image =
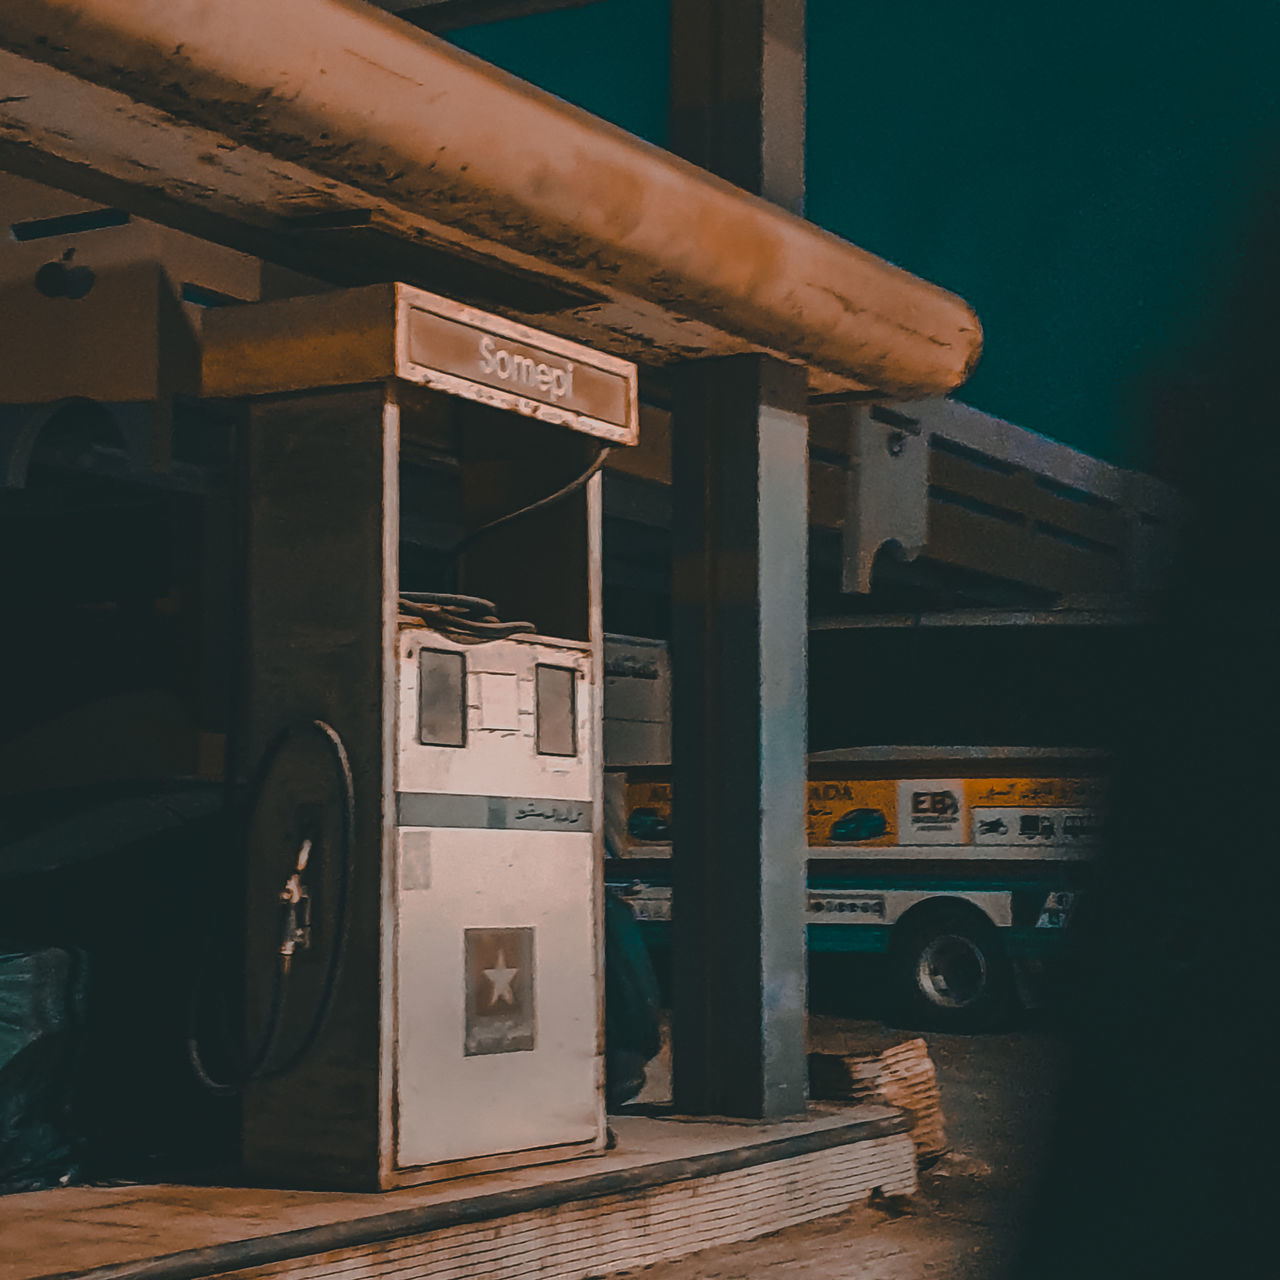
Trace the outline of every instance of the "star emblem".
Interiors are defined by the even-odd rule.
[[[507,968],[503,951],[498,951],[496,967],[483,970],[484,975],[488,978],[492,986],[492,992],[489,1003],[490,1008],[501,1001],[511,1005],[516,1004],[512,986],[513,979],[519,972],[519,968]]]

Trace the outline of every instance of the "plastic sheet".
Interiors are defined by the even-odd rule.
[[[74,1181],[78,1171],[71,1115],[71,1098],[85,1012],[86,978],[84,956],[62,948],[16,951],[0,948],[0,1193],[34,1190]]]

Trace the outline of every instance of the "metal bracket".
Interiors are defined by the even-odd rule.
[[[842,591],[863,594],[870,592],[873,563],[882,546],[893,544],[908,561],[924,549],[928,534],[928,440],[916,419],[877,407],[849,407],[849,466],[843,541]]]

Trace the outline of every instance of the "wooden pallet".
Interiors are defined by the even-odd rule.
[[[924,1039],[916,1038],[881,1049],[843,1054],[816,1052],[809,1055],[810,1091],[814,1099],[884,1103],[910,1112],[916,1118],[912,1136],[918,1160],[933,1160],[947,1151],[944,1120],[934,1067]]]

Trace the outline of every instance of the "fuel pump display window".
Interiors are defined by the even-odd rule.
[[[464,747],[466,739],[466,661],[463,653],[422,648],[418,656],[419,742],[424,745]]]
[[[571,757],[577,755],[576,712],[576,673],[573,669],[541,664],[536,667],[537,732],[537,750],[539,754]]]

